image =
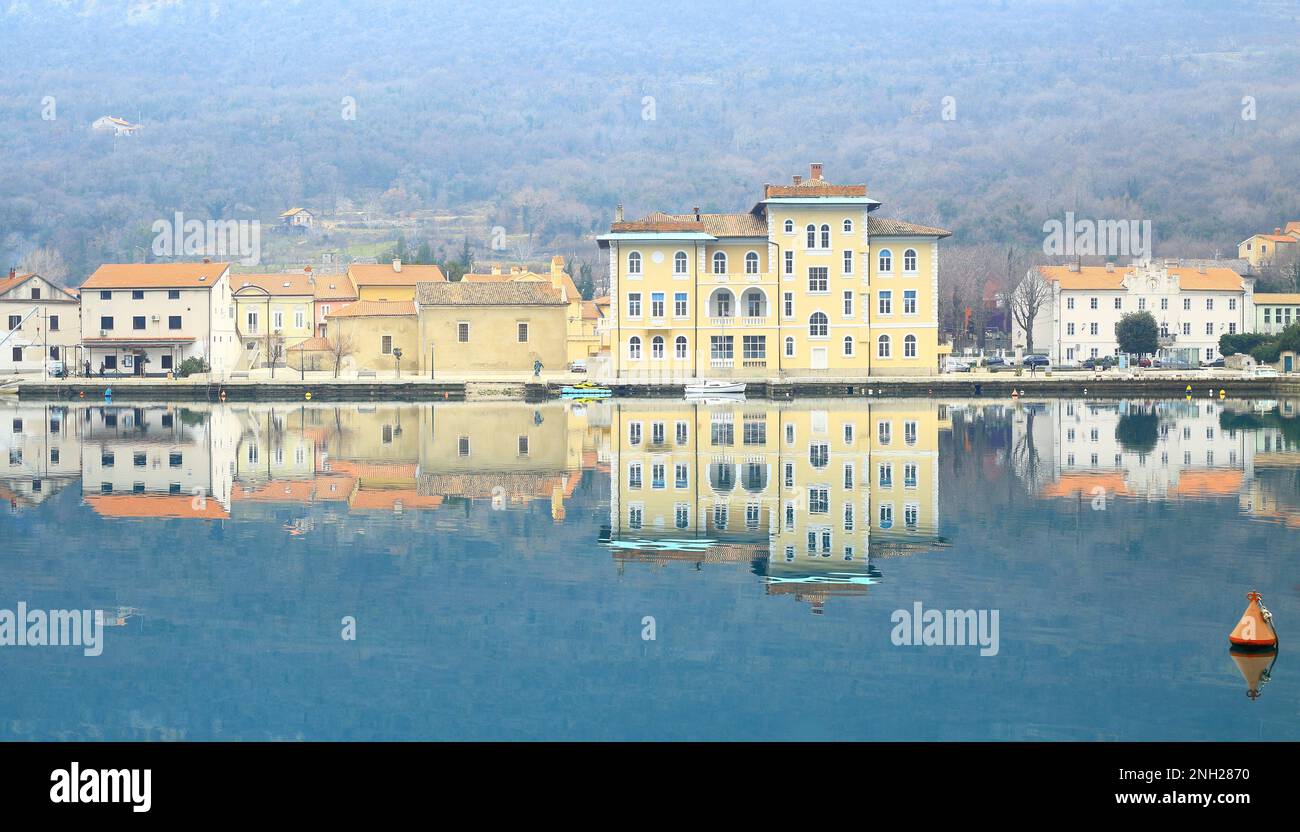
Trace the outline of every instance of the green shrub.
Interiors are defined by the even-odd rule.
[[[190,357],[181,362],[175,373],[176,376],[183,378],[195,374],[207,373],[209,368],[205,361],[199,357]]]

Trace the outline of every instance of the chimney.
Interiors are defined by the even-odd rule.
[[[1069,272],[1079,272],[1080,268],[1079,262],[1076,260],[1068,263],[1067,267]]]
[[[810,180],[822,180],[822,175],[823,167],[822,163],[810,163]]]
[[[402,263],[399,257],[392,260],[392,268],[394,272],[400,273],[402,269]]]
[[[802,176],[797,174],[792,177],[793,184],[796,186],[800,185],[802,181]]]
[[[8,275],[10,279],[16,277],[16,269],[15,267],[11,267],[9,271],[9,275]]]
[[[620,223],[624,221],[624,212],[622,203],[618,203],[615,212],[614,221]]]
[[[700,210],[699,206],[694,206],[693,211],[696,223],[701,221]]]
[[[204,257],[202,262],[205,264],[209,264],[211,263],[211,259],[207,257]]]
[[[1280,236],[1281,234],[1281,228],[1275,228],[1274,233],[1275,236]]]
[[[1106,264],[1106,273],[1113,273],[1115,270],[1115,265],[1113,261],[1108,261]]]

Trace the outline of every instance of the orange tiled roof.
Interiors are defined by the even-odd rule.
[[[194,262],[190,263],[142,264],[102,264],[82,285],[80,289],[157,288],[208,289],[229,269],[229,263],[210,263]]]
[[[115,495],[93,495],[84,497],[83,501],[97,513],[105,517],[136,518],[229,519],[229,513],[215,499],[209,498],[202,502],[202,508],[195,508],[191,497],[187,495],[138,494]]]
[[[413,286],[420,282],[446,282],[446,277],[438,265],[415,265],[401,264],[401,271],[396,271],[391,264],[354,264],[348,267],[348,276],[356,286]]]
[[[259,294],[255,289],[261,289],[274,296],[315,296],[315,289],[308,274],[232,274],[230,278],[231,290],[236,293]]]
[[[468,273],[463,276],[461,282],[476,283],[498,283],[516,281],[545,282],[549,285],[551,277],[549,272],[545,273],[534,272],[528,269],[524,269],[516,272],[502,273]],[[581,295],[572,278],[567,272],[561,272],[560,277],[562,287],[569,302],[580,299]]]
[[[951,231],[940,228],[921,225],[901,220],[873,216],[868,216],[868,232],[870,237],[881,236],[926,236],[947,237],[952,235]]]
[[[34,276],[33,272],[26,274],[19,274],[12,278],[6,277],[0,280],[0,295],[20,285],[27,280]]]
[[[416,312],[415,302],[411,301],[357,301],[339,309],[331,311],[326,317],[330,318],[353,317],[377,317],[414,316]]]
[[[338,275],[315,275],[316,282],[315,287],[315,299],[320,300],[355,300],[358,295],[350,277],[345,274]]]
[[[319,337],[313,337],[287,346],[286,350],[291,353],[296,351],[311,352],[327,352],[332,350],[332,346],[327,338]]]
[[[1038,266],[1039,272],[1048,280],[1058,282],[1063,290],[1086,290],[1119,291],[1124,289],[1123,280],[1135,270],[1132,266],[1109,269],[1105,266],[1081,266],[1074,272],[1067,266]],[[1241,276],[1231,269],[1222,267],[1209,267],[1202,272],[1193,267],[1171,267],[1164,269],[1170,274],[1176,276],[1182,289],[1200,291],[1240,291],[1244,288]]]
[[[1300,304],[1300,293],[1255,293],[1253,302],[1257,305],[1288,304]]]
[[[582,301],[582,318],[586,320],[594,320],[604,317],[600,310],[599,305],[592,301]]]

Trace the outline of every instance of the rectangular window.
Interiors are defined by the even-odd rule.
[[[675,443],[680,446],[686,444],[688,440],[688,426],[686,421],[677,421],[675,424]]]
[[[11,357],[14,362],[19,362],[23,361],[23,347],[11,347]]]
[[[1099,307],[1099,299],[1095,296],[1090,298],[1090,308],[1096,311]]]
[[[715,335],[710,337],[711,349],[711,358],[717,360],[730,360],[734,358],[734,349],[733,336],[719,336]]]
[[[766,358],[765,345],[766,336],[760,335],[745,335],[743,338],[743,359],[750,359],[761,360]]]
[[[878,314],[883,315],[890,315],[892,312],[892,292],[888,290],[883,290],[878,293]]]
[[[785,292],[783,296],[783,314],[786,319],[790,319],[794,317],[794,296],[792,292]]]
[[[1117,296],[1114,300],[1114,307],[1117,311],[1122,309],[1123,301],[1122,297]]]
[[[794,271],[794,252],[786,251],[783,256],[784,262],[784,273],[787,275],[793,275]]]
[[[917,294],[916,290],[904,290],[904,304],[903,313],[906,315],[913,315],[917,314]]]
[[[684,318],[688,316],[688,304],[687,293],[683,292],[677,292],[674,296],[674,316],[680,318]]]
[[[522,343],[527,343],[529,340],[529,322],[517,322],[517,342]]]
[[[1073,310],[1075,307],[1074,297],[1070,297],[1066,299],[1066,308],[1069,310]]]
[[[278,310],[273,312],[273,330],[278,331],[283,331],[283,312]]]
[[[178,315],[173,315],[168,318],[169,330],[180,330],[182,327],[182,317]]]
[[[458,342],[463,343],[468,343],[470,339],[470,326],[468,322],[458,322]]]
[[[815,514],[825,514],[829,512],[829,494],[827,488],[811,487],[809,490],[809,512]]]
[[[146,316],[133,316],[132,321],[133,330],[142,330],[146,329]]]
[[[100,322],[100,330],[112,330],[114,327],[114,319],[110,316],[102,316]]]
[[[1183,309],[1186,311],[1191,309],[1191,298],[1183,298]]]
[[[1207,311],[1212,311],[1214,308],[1214,303],[1213,298],[1207,298],[1205,307]]]
[[[808,274],[808,291],[812,293],[824,293],[828,291],[828,269],[825,267],[810,267]]]
[[[8,318],[8,329],[11,331],[18,329],[23,318],[19,315],[10,315]]]
[[[100,291],[99,295],[101,300],[111,300],[112,295],[112,291],[103,290],[105,291]]]
[[[651,298],[651,317],[656,318],[661,318],[664,316],[665,304],[665,294],[662,292],[653,292]]]
[[[632,318],[639,318],[641,315],[641,293],[629,293],[628,298],[628,316]]]
[[[49,331],[59,331],[60,325],[59,316],[55,315],[51,315],[49,318]]]
[[[144,300],[144,290],[132,290],[132,300]]]
[[[846,275],[852,275],[854,267],[854,253],[850,250],[845,250],[843,253],[843,273]]]
[[[167,296],[169,300],[180,300],[180,291],[176,289],[172,289],[167,291]]]
[[[684,489],[689,487],[689,478],[688,467],[686,464],[678,463],[674,465],[674,487],[678,489]]]
[[[853,316],[854,295],[853,291],[849,290],[843,291],[843,315],[849,317]]]
[[[392,335],[381,335],[381,353],[385,355],[392,355]]]
[[[163,354],[160,358],[160,365],[163,370],[173,370],[173,356],[170,354]]]
[[[1075,336],[1075,323],[1071,322],[1067,324],[1067,336]]]

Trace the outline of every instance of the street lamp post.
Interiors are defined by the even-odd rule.
[[[393,350],[396,366],[396,377],[400,380],[400,363],[402,355],[402,351],[400,347],[395,347]]]

